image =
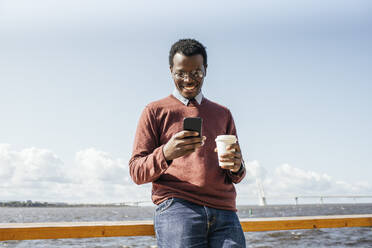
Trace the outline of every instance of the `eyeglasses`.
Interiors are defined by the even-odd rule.
[[[196,70],[194,70],[188,73],[184,72],[175,72],[173,73],[174,75],[177,79],[181,79],[186,80],[186,78],[187,76],[195,80],[201,80],[204,76],[204,72],[202,70],[198,69]]]

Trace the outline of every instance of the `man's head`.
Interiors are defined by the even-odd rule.
[[[172,45],[169,55],[169,61],[171,73],[176,87],[180,93],[180,94],[189,99],[193,98],[200,92],[206,72],[207,64],[207,56],[205,48],[201,43],[193,39],[182,39]]]

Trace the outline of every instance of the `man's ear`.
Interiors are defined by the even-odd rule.
[[[172,72],[172,66],[169,67],[171,74]]]
[[[207,75],[207,66],[209,65],[205,64],[207,65],[204,65],[205,74],[204,77]]]

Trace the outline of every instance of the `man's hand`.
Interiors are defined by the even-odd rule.
[[[234,163],[234,165],[231,165],[221,166],[222,169],[229,169],[230,171],[235,173],[238,172],[242,164],[242,157],[240,147],[238,143],[235,143],[228,146],[227,149],[229,152],[219,157],[219,161],[222,162],[227,162]],[[215,148],[215,152],[217,152],[217,148]]]
[[[190,131],[181,131],[172,136],[172,138],[164,145],[163,150],[164,155],[166,160],[169,161],[176,159],[176,158],[184,156],[192,153],[198,148],[203,145],[206,138],[204,135],[202,138],[198,137],[194,137],[199,135],[198,132]]]

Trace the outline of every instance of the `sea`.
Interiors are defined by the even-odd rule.
[[[301,230],[254,232],[249,232],[245,233],[247,247],[262,248],[277,248],[308,247],[313,248],[328,247],[372,247],[372,227],[358,227],[354,228],[340,228]],[[60,207],[56,208],[46,207],[39,208],[35,207],[15,208],[17,207],[0,207],[0,223],[58,222],[113,221],[138,220],[152,220],[154,210],[153,206],[120,206],[116,207]],[[365,214],[372,214],[372,204],[322,204],[288,205],[248,206],[238,206],[238,214],[239,218],[264,217],[305,216],[328,215]],[[151,236],[146,236],[142,237],[125,237],[103,238],[71,239],[38,240],[20,241],[4,241],[0,242],[0,248],[6,247],[11,248],[15,247],[20,248],[48,248],[52,247],[65,248],[115,248],[146,247],[153,248],[157,247],[155,237]]]

